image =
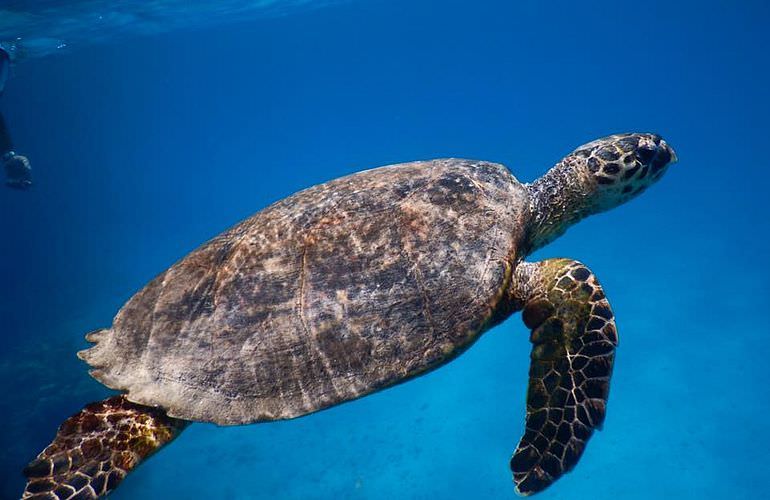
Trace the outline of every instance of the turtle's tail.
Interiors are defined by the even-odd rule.
[[[55,500],[74,499],[96,499],[115,489],[122,479],[141,462],[173,439],[187,426],[189,422],[168,417],[162,410],[129,402],[124,396],[115,396],[102,401],[89,404],[76,414],[67,419],[60,427],[54,440],[23,471],[28,480],[22,498]]]

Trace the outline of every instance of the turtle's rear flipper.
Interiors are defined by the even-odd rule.
[[[22,498],[58,500],[71,499],[95,499],[113,490],[127,474],[143,460],[177,436],[189,422],[169,417],[161,410],[129,402],[124,396],[116,396],[105,400],[87,405],[84,409],[69,418],[61,425],[53,442],[23,470],[28,481]]]
[[[522,264],[516,269],[517,296],[524,303],[523,320],[531,330],[532,349],[527,400],[526,430],[510,462],[517,492],[524,495],[540,492],[576,465],[593,430],[600,427],[604,419],[617,336],[613,314],[600,285],[591,272],[579,262],[563,259],[554,259],[532,264]]]

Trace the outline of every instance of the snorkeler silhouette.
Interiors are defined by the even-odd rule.
[[[2,112],[0,112],[0,160],[6,172],[6,185],[13,188],[22,189],[27,189],[32,185],[31,170],[31,166],[29,161],[25,156],[17,155],[14,149],[12,141],[3,117]],[[10,73],[10,68],[11,58],[9,53],[0,43],[0,97],[3,93],[4,87]]]

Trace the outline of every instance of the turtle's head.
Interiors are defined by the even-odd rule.
[[[662,177],[669,166],[677,160],[674,150],[658,135],[645,133],[633,133],[609,136],[589,143],[580,147],[565,159],[572,157],[574,168],[585,170],[590,180],[587,194],[590,199],[590,213],[597,213],[617,206],[633,198]]]
[[[562,234],[570,226],[586,216],[613,208],[633,198],[662,177],[669,166],[677,160],[674,150],[658,135],[647,133],[629,133],[609,136],[583,145],[564,158],[545,175],[529,186],[534,221],[529,243],[532,250],[540,247]]]

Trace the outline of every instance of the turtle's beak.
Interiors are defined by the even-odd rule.
[[[672,147],[666,143],[666,141],[661,139],[659,148],[660,147],[668,152],[670,156],[669,165],[673,164],[678,162],[678,157]]]

